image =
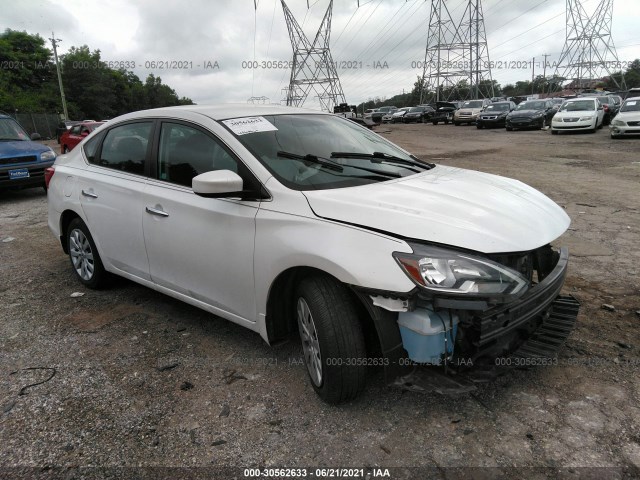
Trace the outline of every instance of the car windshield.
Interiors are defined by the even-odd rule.
[[[506,111],[510,109],[510,105],[508,104],[503,104],[497,103],[499,104],[493,104],[486,107],[485,111]]]
[[[595,110],[595,100],[578,100],[576,101],[569,101],[563,104],[559,111],[563,111],[561,112],[568,111],[588,111]]]
[[[640,99],[638,100],[626,100],[620,109],[621,112],[636,112],[640,111]]]
[[[476,100],[478,101],[465,101],[462,106],[464,108],[482,108],[483,104],[484,103],[480,100]]]
[[[527,101],[521,103],[517,106],[516,110],[544,110],[545,108],[545,102],[541,101]]]
[[[320,114],[288,114],[259,117],[266,130],[238,135],[229,125],[225,124],[245,147],[283,184],[295,190],[317,190],[358,186],[407,176],[431,168],[430,164],[420,162],[380,136],[344,118]]]
[[[17,122],[10,118],[2,118],[0,121],[0,141],[26,141],[30,139],[27,134]]]

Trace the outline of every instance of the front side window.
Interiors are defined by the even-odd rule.
[[[203,173],[215,170],[230,170],[236,173],[240,174],[237,160],[228,153],[215,139],[199,130],[183,124],[163,122],[161,128],[158,158],[158,178],[165,181],[191,187],[193,177]]]
[[[152,122],[141,122],[122,125],[111,129],[107,132],[103,142],[99,160],[92,162],[98,165],[109,168],[135,174],[144,174],[148,146],[150,145],[152,126]]]
[[[378,135],[344,118],[320,114],[287,114],[259,117],[263,126],[268,127],[263,131],[256,131],[251,133],[235,132],[223,122],[236,137],[277,179],[290,188],[298,190],[341,188],[367,184],[400,178],[428,170],[432,165],[421,162]]]

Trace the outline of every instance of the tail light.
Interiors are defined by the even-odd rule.
[[[55,167],[52,166],[45,169],[45,185],[48,190],[49,187],[49,183],[55,172]]]

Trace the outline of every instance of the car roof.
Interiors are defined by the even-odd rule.
[[[640,101],[640,97],[629,97],[624,100],[625,102],[630,101]]]
[[[216,120],[245,117],[269,115],[294,114],[323,114],[330,115],[330,113],[322,111],[287,106],[275,105],[261,105],[240,103],[240,104],[198,105],[189,105],[159,108],[139,111],[130,113],[120,117],[118,119],[151,117],[155,115],[173,117],[178,116],[182,113],[197,113]]]

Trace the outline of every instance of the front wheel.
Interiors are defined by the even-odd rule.
[[[552,128],[551,132],[553,135],[557,135],[559,133],[558,130],[553,130]]]
[[[511,131],[514,129],[511,127],[506,126],[506,128],[505,126],[506,131]]]
[[[108,274],[104,268],[92,237],[85,223],[79,218],[74,218],[68,227],[66,237],[68,250],[70,259],[75,275],[80,282],[89,288],[96,289],[104,286],[107,280]]]
[[[326,402],[332,404],[342,403],[356,398],[364,389],[366,370],[366,352],[364,338],[357,312],[349,293],[343,285],[327,276],[313,276],[303,280],[297,288],[295,305],[298,327],[302,343],[305,364],[314,390]]]
[[[432,124],[435,125],[433,126],[438,125],[438,121],[432,121]]]
[[[478,124],[476,124],[477,129],[482,129],[482,125]]]

